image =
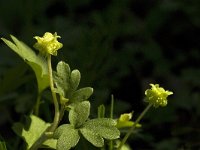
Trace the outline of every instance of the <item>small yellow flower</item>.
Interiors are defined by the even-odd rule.
[[[126,121],[130,121],[128,120],[132,119],[133,113],[132,112],[130,113],[125,113],[120,115],[119,121],[123,122]]]
[[[63,47],[63,44],[57,41],[57,38],[61,38],[62,37],[58,36],[56,32],[54,34],[47,32],[43,35],[43,37],[36,36],[34,37],[37,41],[38,42],[34,44],[34,47],[42,53],[46,55],[46,54],[50,54],[56,56],[57,56],[57,50]]]
[[[116,127],[119,128],[123,128],[130,127],[134,125],[134,122],[129,120],[133,119],[132,118],[133,113],[131,112],[132,113],[127,113],[121,114],[119,120],[118,118]],[[141,127],[141,124],[136,124],[136,127],[139,127],[137,128]]]
[[[161,106],[163,107],[167,105],[167,98],[168,96],[173,94],[173,92],[163,89],[165,88],[159,87],[159,84],[150,84],[151,88],[152,89],[147,89],[145,92],[146,97],[145,100],[147,102],[151,104],[155,107],[157,108],[157,107]]]

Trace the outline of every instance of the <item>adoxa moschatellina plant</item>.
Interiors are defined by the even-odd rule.
[[[150,103],[138,117],[135,122],[131,121],[133,113],[127,113],[123,114],[117,119],[113,118],[114,101],[113,96],[111,102],[110,117],[105,119],[105,109],[104,105],[98,106],[98,117],[93,119],[89,119],[91,105],[88,99],[93,94],[93,88],[89,87],[78,89],[78,86],[81,78],[81,74],[77,69],[71,70],[68,64],[62,61],[58,62],[56,70],[53,70],[51,63],[51,56],[57,56],[57,51],[63,47],[63,44],[57,41],[59,37],[56,32],[54,34],[47,32],[41,37],[37,36],[33,37],[37,40],[33,47],[39,51],[38,54],[21,41],[20,41],[15,37],[11,35],[13,42],[10,41],[4,38],[1,39],[28,64],[33,70],[36,76],[38,88],[38,95],[36,103],[31,114],[27,118],[31,122],[28,129],[28,130],[24,128],[28,125],[18,122],[13,125],[13,129],[15,133],[23,138],[27,144],[26,150],[36,150],[39,148],[43,147],[60,150],[68,150],[76,146],[81,138],[84,138],[92,144],[93,146],[98,147],[103,150],[107,149],[112,150],[116,149],[121,150],[130,148],[125,144],[128,138],[134,129],[142,126],[139,123],[142,118],[151,106],[156,107],[167,105],[167,97],[173,93],[165,90],[157,84],[150,84],[152,88],[145,91],[145,102]],[[54,118],[52,123],[46,122],[39,117],[40,103],[42,92],[48,88],[49,86],[50,88],[52,96],[52,101],[54,105]],[[60,123],[66,110],[68,114],[69,123],[63,124]],[[124,137],[125,138],[120,139],[120,128],[130,128]]]

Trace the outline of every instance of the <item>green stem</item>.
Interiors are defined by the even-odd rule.
[[[49,55],[47,59],[48,63],[49,79],[50,83],[50,87],[53,99],[55,113],[54,115],[54,119],[52,124],[48,131],[51,132],[52,132],[57,128],[59,121],[60,114],[59,110],[59,106],[57,98],[55,91],[53,79],[52,70],[51,59],[51,55]]]
[[[65,105],[61,105],[60,113],[59,122],[61,121],[64,115],[65,109]]]
[[[33,144],[29,150],[36,150],[41,146],[43,142],[47,140],[49,138],[45,135],[45,131],[40,137],[41,138],[37,139],[37,141]]]
[[[122,147],[126,142],[129,137],[134,130],[136,126],[146,113],[150,108],[152,105],[153,104],[149,104],[143,111],[136,120],[132,127],[131,127],[125,136],[120,144],[120,145],[117,150],[120,150]]]
[[[38,94],[37,98],[34,112],[36,116],[39,116],[39,110],[41,97],[41,93],[39,91]]]
[[[115,96],[111,95],[111,101],[110,114],[110,118],[113,119],[113,115],[114,107],[114,97]]]
[[[52,71],[51,60],[51,55],[49,55],[47,59],[48,63],[49,79],[50,87],[53,99],[54,107],[55,111],[54,118],[53,122],[50,127],[46,129],[46,130],[37,140],[32,146],[29,150],[36,150],[41,146],[43,142],[47,140],[49,138],[51,138],[45,134],[47,133],[45,132],[54,132],[58,125],[60,120],[60,118],[59,105],[55,91],[54,86]]]
[[[114,103],[114,97],[115,96],[111,95],[111,101],[110,114],[110,118],[113,119]],[[113,140],[110,140],[109,143],[109,150],[113,150]]]

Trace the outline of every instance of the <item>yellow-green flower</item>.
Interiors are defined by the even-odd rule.
[[[165,88],[159,87],[159,84],[150,84],[151,88],[152,89],[147,89],[145,92],[146,97],[145,100],[147,102],[151,104],[155,107],[164,106],[162,107],[166,106],[168,101],[167,102],[167,98],[168,96],[173,94],[173,92],[163,89]]]
[[[38,50],[43,54],[46,55],[46,54],[50,54],[56,56],[57,56],[57,50],[63,47],[63,44],[57,41],[57,38],[61,38],[62,37],[58,36],[56,32],[54,34],[47,32],[43,35],[43,37],[36,36],[34,37],[37,41],[38,42],[34,44],[34,47]]]
[[[127,113],[121,114],[119,120],[118,118],[116,127],[119,128],[123,128],[130,127],[134,125],[134,122],[129,120],[133,119],[132,118],[133,113],[131,112],[132,113]],[[136,124],[136,127],[139,127],[137,128],[141,127],[141,124]]]

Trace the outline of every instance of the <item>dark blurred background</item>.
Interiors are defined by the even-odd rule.
[[[70,65],[72,69],[78,68],[82,75],[81,86],[92,86],[94,89],[94,95],[91,99],[92,105],[92,116],[96,116],[96,108],[103,103],[109,107],[111,94],[114,94],[115,100],[115,113],[116,117],[125,112],[130,112],[134,110],[134,119],[147,105],[143,102],[144,92],[149,87],[149,83],[158,83],[163,87],[174,92],[174,95],[169,97],[169,104],[166,108],[151,109],[142,121],[143,127],[136,135],[130,138],[129,143],[133,149],[140,150],[192,150],[200,149],[200,0],[194,0],[190,1],[186,0],[98,0],[18,0],[0,0],[0,36],[7,38],[12,34],[32,47],[35,41],[32,37],[36,35],[42,36],[47,31],[52,32],[56,32],[62,37],[60,40],[64,45],[63,49],[59,51],[59,56],[54,58],[54,65],[60,60],[64,60]],[[37,87],[35,77],[32,70],[13,52],[1,41],[0,48],[0,133],[7,143],[9,149],[20,149],[21,140],[17,138],[11,129],[13,123],[20,120],[21,116],[28,114],[34,105],[37,93]],[[40,106],[42,107],[41,116],[48,121],[52,119],[50,107],[46,107],[50,102],[46,101]],[[43,99],[48,99],[48,92],[45,92]]]

